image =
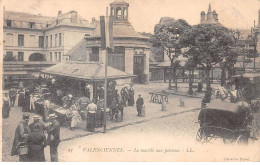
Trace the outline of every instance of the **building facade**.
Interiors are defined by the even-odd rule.
[[[113,40],[114,50],[108,52],[108,65],[114,68],[124,71],[128,73],[138,75],[133,81],[136,83],[147,83],[149,80],[149,62],[150,52],[149,37],[144,36],[134,30],[133,26],[131,24],[128,20],[128,10],[129,4],[123,1],[116,0],[110,4],[110,15],[113,20]],[[104,51],[101,50],[101,41],[100,22],[97,22],[97,27],[93,36],[86,36],[86,40],[81,42],[71,52],[67,53],[68,57],[73,61],[77,61],[80,60],[90,62],[96,62],[105,63],[105,56]]]
[[[35,15],[26,13],[15,12],[9,11],[4,11],[4,23],[3,27],[4,41],[4,60],[9,61],[63,61],[67,60],[62,56],[65,54],[71,49],[85,37],[85,35],[93,35],[95,28],[95,23],[90,23],[86,20],[79,16],[76,11],[71,11],[67,13],[62,14],[60,10],[57,17],[47,17],[39,15]],[[11,55],[14,58],[10,58]]]

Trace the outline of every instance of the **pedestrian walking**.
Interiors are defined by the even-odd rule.
[[[8,92],[5,92],[3,99],[2,115],[2,118],[8,118],[9,117],[10,107],[10,100],[8,96]]]
[[[123,102],[121,98],[118,98],[118,107],[117,108],[120,113],[120,117],[121,117],[120,121],[123,121],[123,117],[124,115],[123,110],[124,112],[124,107]]]
[[[45,158],[44,149],[46,145],[46,138],[44,134],[40,125],[35,125],[34,128],[34,132],[30,133],[28,137],[29,149],[28,153],[29,161],[32,162],[45,162]]]
[[[110,110],[111,108],[111,114],[110,112],[111,117],[110,115],[111,120],[115,120],[113,119],[117,116],[115,116],[117,112],[117,105],[118,107],[117,101],[115,97],[113,97],[111,103]]]
[[[47,131],[48,135],[47,139],[47,143],[50,147],[50,150],[51,162],[58,162],[58,148],[60,141],[60,125],[58,121],[57,122],[55,114],[50,114],[49,117],[50,123],[51,123]]]
[[[133,106],[134,104],[134,91],[133,86],[134,85],[130,84],[130,87],[128,91],[129,96],[128,99],[128,106]]]
[[[102,127],[103,125],[104,116],[104,112],[101,110],[104,110],[105,106],[104,105],[104,99],[101,97],[99,101],[97,103],[97,109],[95,123],[96,121],[96,127]]]
[[[17,94],[17,90],[16,89],[12,87],[13,88],[9,89],[9,95],[11,107],[13,107],[15,103]]]
[[[31,132],[31,131],[28,125],[29,119],[29,115],[25,114],[23,116],[23,120],[19,123],[15,131],[15,135],[14,137],[13,144],[11,152],[11,156],[19,155],[19,161],[22,162],[27,162],[29,161],[28,152],[29,148],[28,143],[28,137]],[[20,152],[21,150],[22,147],[24,152]],[[28,150],[27,148],[28,146]]]
[[[139,97],[136,102],[136,106],[138,114],[137,116],[141,117],[141,113],[144,102],[142,97],[140,93],[138,96]]]
[[[29,125],[29,127],[32,133],[36,132],[35,131],[35,130],[36,129],[40,129],[40,130],[40,132],[44,133],[46,130],[46,126],[41,122],[40,121],[40,117],[37,115],[36,115],[33,117],[34,121],[34,122]],[[36,130],[37,131],[39,131],[39,130]]]

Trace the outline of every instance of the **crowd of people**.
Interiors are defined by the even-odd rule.
[[[58,153],[57,149],[59,145],[60,141],[60,125],[56,118],[55,114],[50,114],[49,116],[49,120],[47,124],[40,122],[40,117],[36,115],[34,119],[33,123],[29,124],[29,120],[30,116],[28,114],[24,114],[23,116],[23,120],[19,123],[15,131],[15,135],[11,152],[11,156],[19,155],[19,161],[22,162],[44,162],[45,160],[44,148],[48,145],[50,146],[50,150],[51,160],[53,162],[57,162],[58,160]]]

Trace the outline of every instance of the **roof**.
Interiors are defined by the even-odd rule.
[[[200,23],[203,24],[215,24],[219,26],[224,26],[222,24],[217,21],[216,21],[212,19],[208,20],[206,20]]]
[[[47,28],[63,25],[74,26],[80,27],[84,27],[95,28],[95,25],[91,23],[89,23],[89,21],[82,17],[76,12],[78,11],[72,11],[62,14],[58,15],[57,17],[52,19],[45,23],[49,24],[51,25]],[[71,22],[73,21],[71,20],[74,15],[76,20],[75,22]]]
[[[86,42],[88,42],[84,39],[82,39],[78,44],[73,47],[70,51],[65,54],[65,56],[70,56],[70,60],[73,61],[86,61]]]
[[[26,13],[21,12],[5,11],[4,14],[4,18],[8,20],[20,21],[29,22],[33,22],[37,23],[46,24],[46,22],[51,20],[55,17],[50,17],[38,15]]]
[[[102,81],[105,77],[105,68],[104,64],[98,63],[94,63],[76,62],[71,62],[67,63],[60,63],[50,67],[42,71],[43,73],[51,75],[58,76],[69,77],[73,79],[89,80],[98,81]],[[110,79],[121,79],[135,77],[137,76],[122,71],[108,66],[107,69],[107,78]]]
[[[109,5],[123,5],[128,4],[128,3],[122,0],[116,0]]]
[[[135,31],[132,25],[128,22],[121,22],[115,21],[113,24],[113,37],[116,38],[124,37],[129,38],[138,38],[147,39],[148,41],[149,37],[145,36],[144,36]],[[100,31],[100,22],[97,23],[97,28],[96,28],[94,36],[87,37],[87,38],[91,38],[100,37],[101,36]]]

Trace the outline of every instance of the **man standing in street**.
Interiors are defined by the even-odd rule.
[[[22,162],[28,162],[29,160],[28,153],[19,153],[18,146],[22,147],[28,146],[28,137],[31,132],[31,131],[28,125],[29,119],[29,115],[25,114],[23,116],[23,120],[19,123],[16,129],[13,144],[11,154],[11,156],[18,155],[19,155],[19,161]]]
[[[17,90],[16,89],[12,87],[9,91],[9,95],[10,101],[12,108],[14,106],[17,94]]]
[[[58,162],[58,153],[57,149],[59,145],[60,141],[60,125],[58,121],[57,122],[55,114],[50,114],[49,117],[50,123],[51,123],[47,132],[48,134],[47,143],[50,147],[51,162]]]
[[[141,117],[139,116],[141,116],[141,112],[143,104],[144,104],[143,97],[142,99],[141,94],[139,94],[138,97],[139,97],[136,102],[136,106],[138,114],[137,116]]]
[[[35,129],[37,128],[37,132],[38,131],[42,133],[45,133],[43,132],[47,129],[46,128],[44,124],[40,122],[40,117],[37,115],[36,115],[32,118],[34,118],[34,122],[29,125],[29,127],[32,133],[36,131]]]

